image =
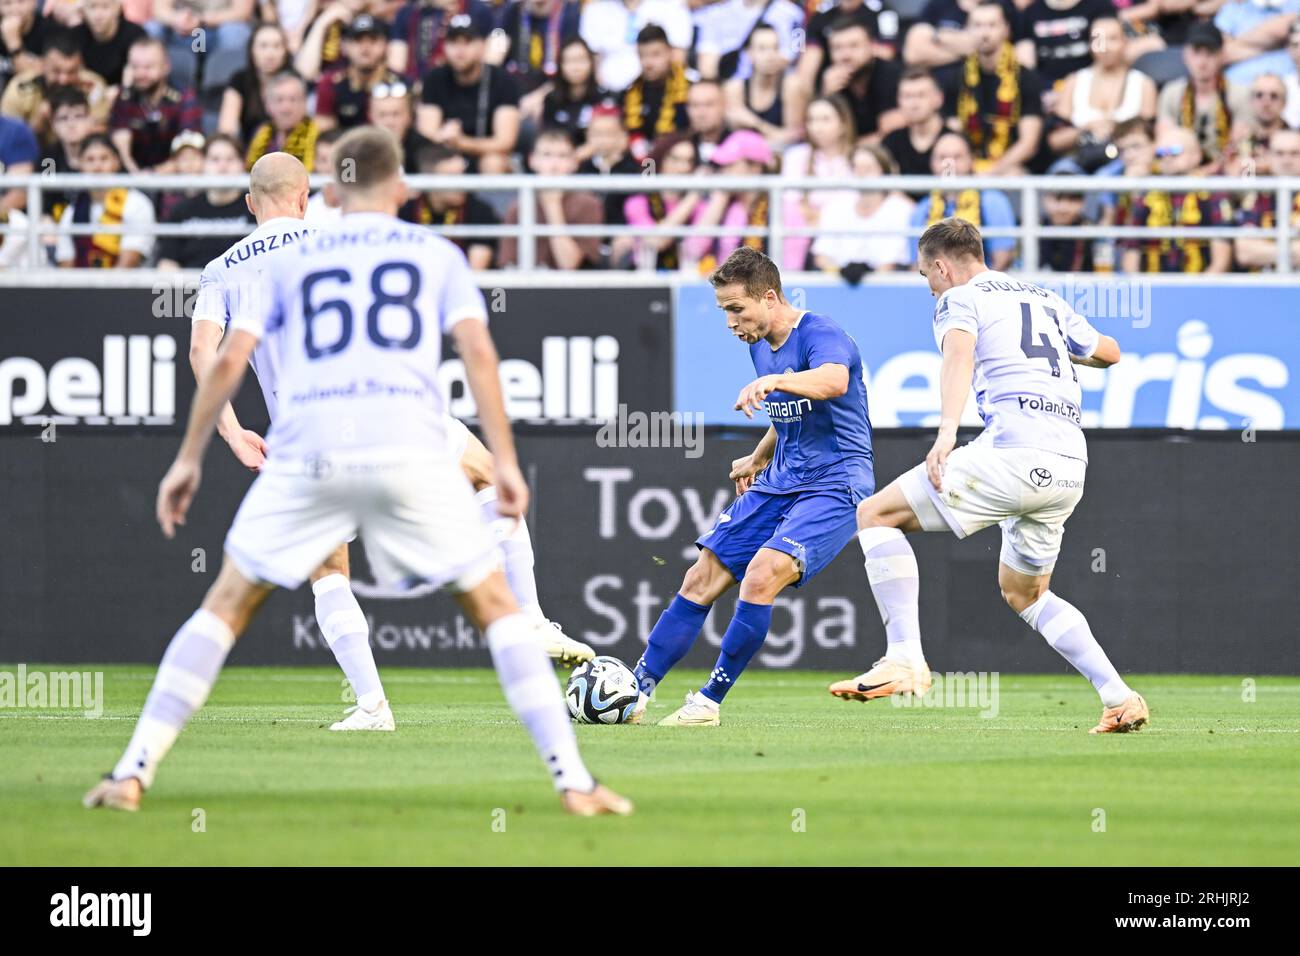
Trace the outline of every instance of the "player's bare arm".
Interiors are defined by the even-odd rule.
[[[174,536],[176,526],[184,524],[188,509],[200,485],[202,458],[220,414],[238,388],[248,367],[249,357],[257,343],[256,336],[237,329],[232,335],[226,337],[209,372],[200,383],[193,402],[184,439],[175,460],[160,484],[156,506],[157,517],[164,534],[169,539]]]
[[[952,329],[943,338],[943,355],[940,375],[941,417],[938,435],[926,459],[927,475],[935,488],[941,490],[943,473],[948,457],[955,445],[958,425],[972,385],[975,354],[975,335],[960,329]]]
[[[231,404],[227,402],[218,419],[217,431],[226,442],[239,462],[253,472],[258,472],[266,459],[267,447],[262,435],[242,427]],[[214,360],[225,330],[213,322],[199,319],[192,326],[189,359],[197,383],[201,383]]]
[[[748,418],[753,418],[753,411],[762,409],[763,399],[773,391],[780,391],[814,400],[822,400],[842,396],[847,392],[849,383],[849,371],[846,366],[836,363],[827,363],[817,368],[798,372],[762,376],[750,382],[741,391],[733,408],[744,412]]]
[[[768,466],[772,460],[776,446],[777,434],[774,426],[769,428],[750,455],[733,460],[729,478],[735,482],[737,496],[743,495],[753,483],[754,478]]]
[[[1098,368],[1107,368],[1119,362],[1121,357],[1120,347],[1113,337],[1106,335],[1100,335],[1097,347],[1090,356],[1085,358],[1071,355],[1071,361],[1075,364]]]
[[[505,411],[498,372],[498,355],[485,324],[477,319],[465,319],[454,325],[451,335],[465,364],[469,389],[475,400],[486,444],[492,453],[494,464],[494,481],[498,494],[498,511],[506,517],[521,517],[528,509],[528,491],[519,468],[513,438]]]

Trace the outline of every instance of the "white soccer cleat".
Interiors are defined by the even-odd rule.
[[[626,722],[630,724],[641,724],[647,710],[650,697],[644,693],[640,693],[637,702],[631,715]]]
[[[543,648],[547,656],[561,666],[572,667],[593,659],[596,655],[594,649],[590,646],[567,636],[558,623],[543,618],[538,626]]]
[[[348,708],[343,719],[331,725],[330,731],[395,731],[395,720],[387,700],[382,700],[374,709],[368,710],[358,705]]]
[[[700,692],[688,693],[683,706],[659,722],[659,726],[720,726],[720,706],[707,698]]]

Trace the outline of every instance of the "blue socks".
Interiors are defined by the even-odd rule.
[[[760,605],[738,600],[733,618],[723,638],[720,654],[709,680],[700,691],[703,695],[716,703],[721,702],[765,640],[769,629],[773,611],[772,605]]]
[[[649,695],[663,678],[689,651],[709,612],[710,606],[700,605],[686,599],[678,594],[662,614],[649,635],[646,650],[634,669],[641,693]]]

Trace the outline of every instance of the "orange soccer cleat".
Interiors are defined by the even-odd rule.
[[[1140,694],[1133,693],[1126,700],[1116,707],[1104,708],[1099,724],[1090,730],[1090,734],[1135,732],[1148,723],[1150,718],[1148,706]]]
[[[866,672],[854,678],[834,683],[829,688],[829,693],[841,699],[863,701],[890,696],[894,694],[907,693],[922,697],[932,686],[931,672],[927,664],[915,665],[882,657]]]
[[[633,812],[634,806],[631,801],[597,782],[589,793],[576,790],[564,790],[562,796],[562,800],[565,811],[573,815],[587,817],[609,814],[627,816]]]

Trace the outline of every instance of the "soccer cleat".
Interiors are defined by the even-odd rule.
[[[548,657],[561,666],[572,667],[593,659],[596,655],[592,647],[565,635],[559,624],[543,618],[539,625],[543,648]]]
[[[631,715],[625,722],[631,724],[641,724],[648,707],[649,700],[649,696],[641,692],[638,696],[638,700]]]
[[[1116,707],[1104,708],[1099,724],[1088,731],[1091,734],[1136,732],[1149,722],[1149,709],[1143,697],[1134,692],[1126,700]]]
[[[373,710],[368,710],[357,704],[345,710],[345,718],[329,726],[331,731],[395,731],[395,720],[387,700],[382,700]]]
[[[634,810],[633,802],[597,782],[591,791],[566,790],[562,792],[562,803],[565,811],[572,815],[587,817],[602,815],[612,815],[629,816]]]
[[[133,812],[138,811],[143,791],[140,781],[133,777],[117,781],[107,776],[83,796],[82,803],[85,808],[105,808]]]
[[[929,667],[924,662],[918,666],[882,657],[866,672],[852,679],[837,682],[829,686],[829,693],[841,699],[863,701],[904,693],[922,696],[929,691],[932,685],[932,677]]]
[[[686,694],[685,705],[658,722],[660,726],[720,726],[720,708],[718,704],[708,699],[698,692]]]

